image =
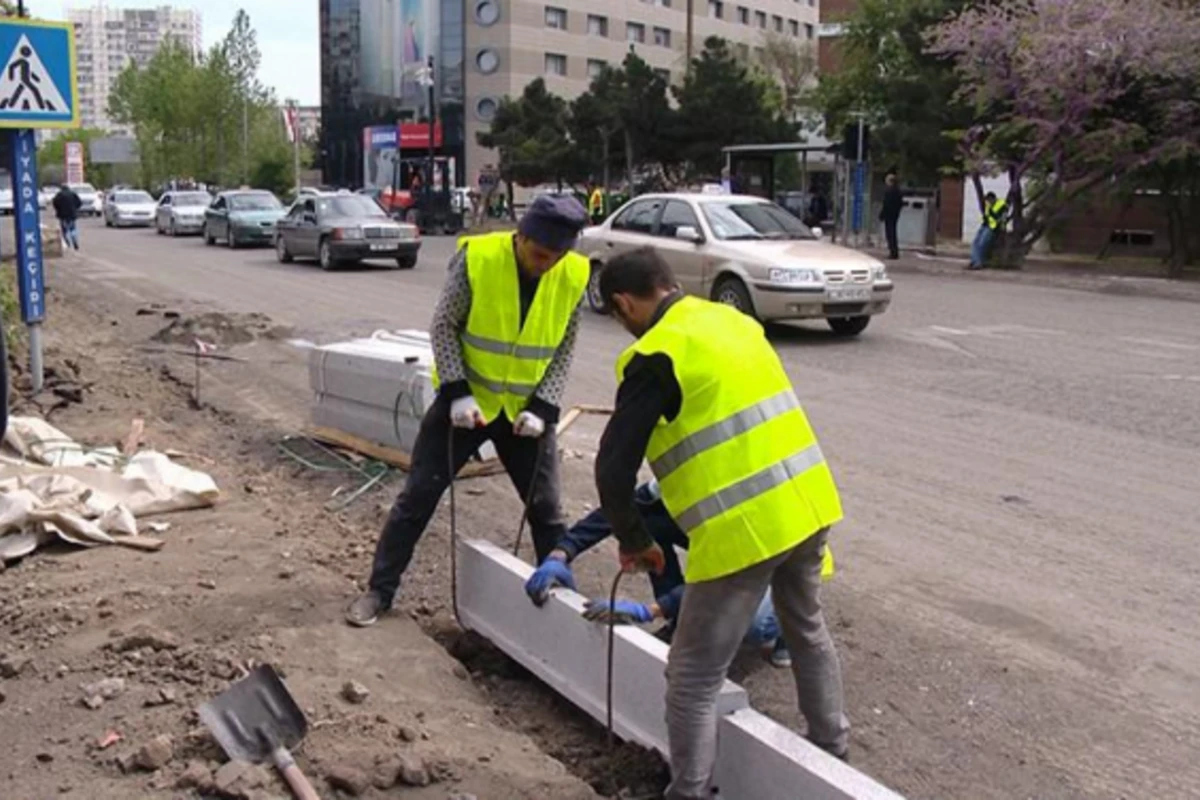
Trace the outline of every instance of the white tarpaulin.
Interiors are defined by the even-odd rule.
[[[114,537],[138,536],[137,517],[209,506],[217,501],[220,492],[210,475],[178,465],[161,453],[145,449],[126,459],[116,448],[92,450],[83,447],[46,422],[36,418],[12,417],[4,441],[11,454],[0,455],[0,559],[11,560],[28,554],[41,545],[59,539],[83,546],[114,543]]]

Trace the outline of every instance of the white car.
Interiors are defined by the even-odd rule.
[[[12,215],[14,209],[13,194],[11,189],[5,188],[0,190],[0,215]]]
[[[111,227],[140,226],[147,227],[154,224],[157,206],[154,200],[147,192],[138,190],[121,190],[111,194],[105,203],[103,212],[106,226]]]
[[[102,212],[103,208],[101,196],[93,186],[89,183],[68,184],[68,186],[80,199],[82,204],[80,210],[81,215],[99,216]]]
[[[176,236],[186,234],[200,234],[204,226],[205,210],[212,201],[211,195],[203,191],[166,191],[159,200],[155,221],[156,233]]]
[[[45,210],[49,207],[53,199],[59,191],[59,186],[44,186],[39,189],[38,201],[40,209]]]

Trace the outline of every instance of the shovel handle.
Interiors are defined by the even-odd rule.
[[[275,749],[272,754],[273,761],[277,769],[289,786],[297,800],[320,800],[319,796],[297,764],[288,749],[282,746]]]

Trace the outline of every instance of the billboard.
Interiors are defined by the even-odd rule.
[[[85,159],[83,143],[78,141],[66,141],[65,146],[65,182],[69,184],[78,184],[85,182]]]
[[[395,101],[400,108],[422,111],[427,104],[427,91],[420,83],[419,74],[431,54],[437,57],[436,49],[438,33],[438,0],[360,0],[360,70],[363,92],[376,98]]]

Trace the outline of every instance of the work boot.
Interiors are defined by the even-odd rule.
[[[345,614],[345,619],[348,624],[355,627],[365,627],[375,624],[380,614],[387,610],[382,598],[375,590],[369,590],[354,600],[347,608]]]

